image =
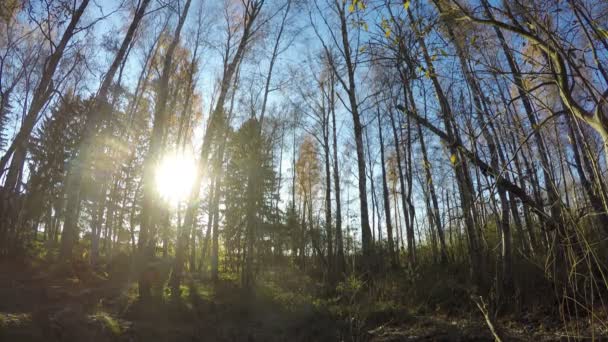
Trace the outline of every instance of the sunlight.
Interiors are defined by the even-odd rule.
[[[172,153],[165,156],[161,161],[156,171],[156,183],[157,189],[161,197],[171,205],[175,206],[182,201],[186,200],[190,193],[192,187],[195,180],[197,169],[194,155],[190,153],[185,153]]]

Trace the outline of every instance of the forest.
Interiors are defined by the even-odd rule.
[[[0,0],[0,341],[608,341],[608,2],[604,0]]]

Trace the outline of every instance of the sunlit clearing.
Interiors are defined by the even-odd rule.
[[[197,170],[194,155],[187,153],[173,153],[165,156],[161,161],[156,171],[156,181],[157,189],[161,197],[170,204],[174,206],[186,199],[189,195],[195,179]]]

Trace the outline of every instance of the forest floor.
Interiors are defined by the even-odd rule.
[[[181,300],[173,301],[168,298],[144,305],[137,301],[135,284],[108,279],[105,273],[85,272],[60,272],[51,266],[33,266],[27,263],[7,262],[0,264],[0,341],[327,341],[494,341],[480,314],[472,312],[468,315],[446,315],[440,313],[417,315],[405,308],[393,305],[369,305],[353,300],[346,304],[336,299],[324,299],[311,295],[310,287],[299,277],[285,271],[268,281],[260,281],[253,294],[242,292],[235,280],[223,279],[214,287],[204,281],[192,280],[183,288]],[[545,341],[568,340],[560,322],[540,316],[536,319],[506,319],[499,322],[507,341]]]

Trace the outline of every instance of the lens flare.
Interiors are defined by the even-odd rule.
[[[157,168],[155,176],[157,189],[162,199],[168,202],[170,205],[175,206],[188,198],[196,177],[197,169],[194,156],[190,153],[183,153],[170,153],[163,157]]]

